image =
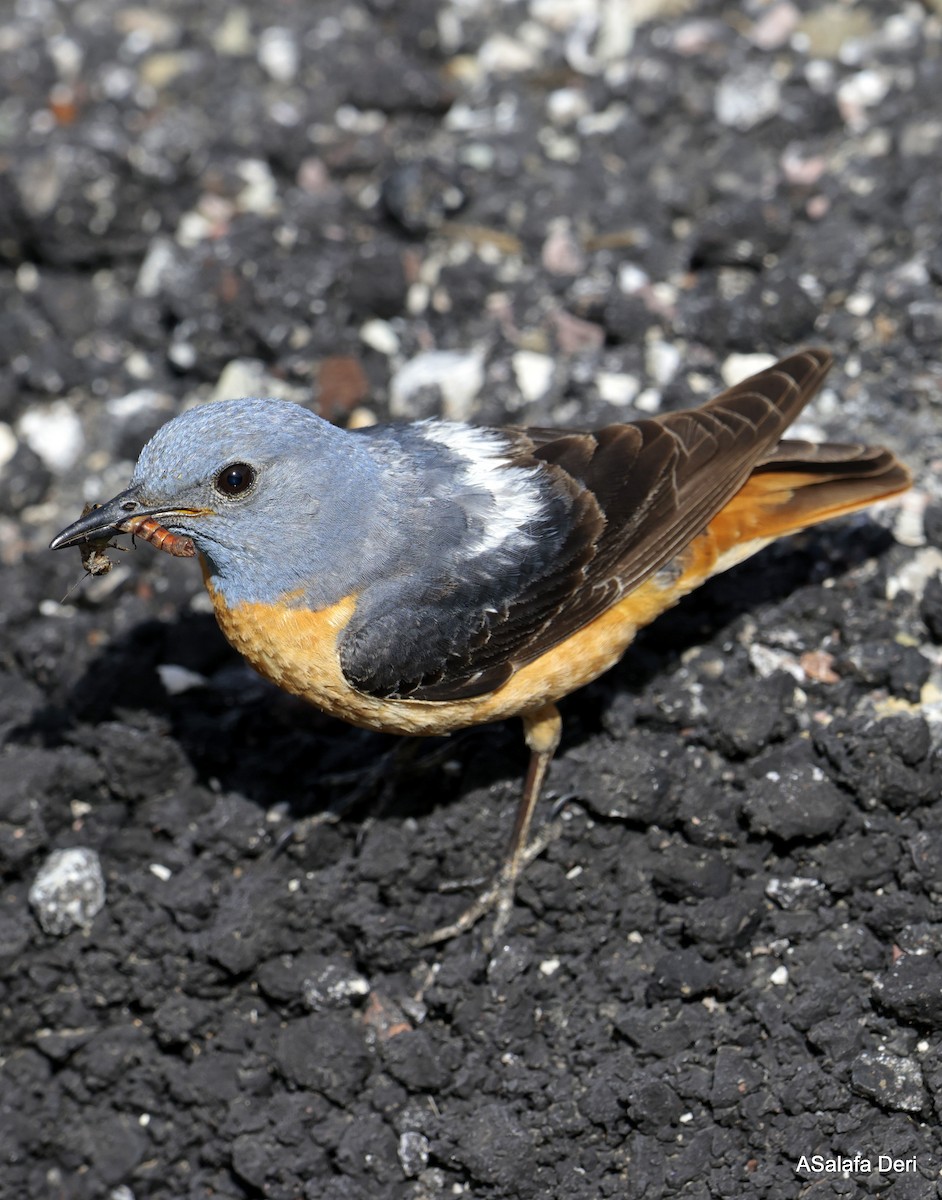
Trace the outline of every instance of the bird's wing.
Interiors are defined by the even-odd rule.
[[[522,590],[504,610],[493,615],[464,648],[450,657],[440,673],[408,690],[415,699],[446,701],[482,694],[499,686],[517,670],[586,625],[664,566],[698,535],[761,464],[777,462],[777,448],[782,435],[820,385],[832,362],[829,353],[814,349],[789,358],[715,397],[701,408],[587,432],[565,432],[537,429],[510,431],[520,465],[539,463],[572,498],[568,535],[548,570]]]

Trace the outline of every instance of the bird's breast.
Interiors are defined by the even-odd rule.
[[[339,643],[356,607],[355,594],[326,609],[312,611],[282,603],[243,602],[229,606],[207,580],[218,624],[228,641],[266,678],[324,711],[358,726],[403,735],[439,735],[472,725],[524,714],[562,697],[599,675],[616,661],[633,638],[639,623],[619,604],[559,646],[519,669],[503,686],[490,693],[454,701],[427,701],[373,696],[359,691],[347,681],[340,666]]]

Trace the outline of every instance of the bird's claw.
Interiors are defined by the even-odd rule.
[[[420,949],[448,941],[468,931],[489,913],[495,912],[493,924],[483,939],[484,949],[491,954],[506,930],[514,907],[517,882],[524,869],[562,834],[565,819],[558,817],[547,823],[517,856],[502,867],[498,875],[454,921],[413,938],[413,947]]]

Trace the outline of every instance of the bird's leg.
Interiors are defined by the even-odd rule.
[[[530,751],[530,760],[510,842],[503,866],[494,882],[452,923],[416,938],[416,945],[426,946],[448,940],[466,931],[491,910],[495,911],[494,925],[487,941],[490,949],[504,931],[512,911],[517,880],[525,867],[559,834],[559,822],[551,822],[532,843],[527,841],[534,812],[549,766],[560,740],[562,721],[555,704],[546,704],[542,708],[523,715],[525,740]]]

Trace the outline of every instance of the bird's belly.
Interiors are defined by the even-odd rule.
[[[283,689],[352,724],[381,731],[409,735],[438,735],[465,727],[534,711],[589,683],[617,662],[640,628],[673,604],[682,592],[675,584],[667,585],[650,580],[581,629],[533,661],[520,667],[504,685],[490,693],[452,701],[429,701],[375,697],[354,689],[345,678],[340,665],[339,640],[354,611],[357,597],[351,596],[328,608],[314,612],[281,604],[243,602],[229,608],[207,580],[217,620],[228,641],[262,674]]]

